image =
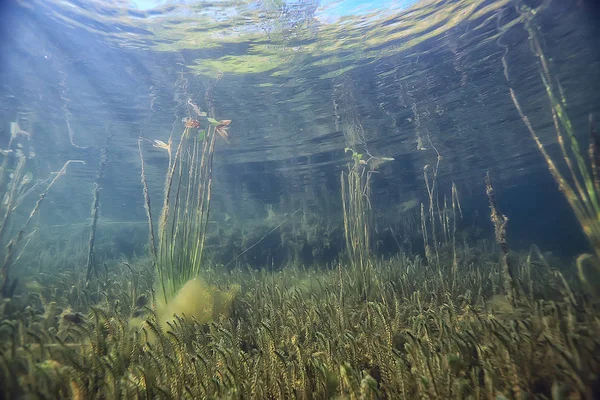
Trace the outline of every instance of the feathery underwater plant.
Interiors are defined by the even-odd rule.
[[[164,399],[197,398],[287,398],[310,399],[352,398],[361,399],[570,398],[593,399],[600,372],[597,309],[583,296],[576,293],[577,305],[561,296],[563,283],[546,267],[540,268],[531,263],[515,269],[515,280],[527,283],[534,273],[536,283],[521,295],[527,299],[514,308],[501,296],[489,299],[499,273],[495,255],[485,253],[471,266],[463,265],[457,270],[456,285],[452,291],[434,266],[404,255],[390,260],[372,260],[375,295],[365,302],[351,269],[338,270],[287,266],[280,272],[236,269],[227,274],[212,269],[202,274],[221,287],[243,282],[243,289],[231,313],[201,320],[179,315],[165,322],[148,307],[139,329],[129,329],[132,307],[143,307],[147,300],[134,300],[139,293],[150,294],[153,273],[142,267],[144,260],[127,268],[110,268],[107,279],[98,282],[101,299],[81,312],[70,310],[64,289],[72,286],[79,276],[72,271],[40,278],[48,303],[32,296],[0,303],[0,397],[19,398],[31,394],[41,397]],[[443,251],[439,256],[445,272],[452,268],[452,254]],[[231,300],[231,296],[216,296],[211,300],[215,309]],[[130,279],[134,275],[134,291],[121,285]],[[96,289],[83,287],[83,296],[92,296]]]

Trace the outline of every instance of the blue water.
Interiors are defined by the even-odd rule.
[[[387,232],[396,225],[414,252],[423,252],[420,227],[402,229],[405,220],[419,220],[418,206],[404,211],[398,204],[427,202],[423,168],[434,168],[438,151],[442,157],[437,178],[440,200],[455,182],[464,208],[459,227],[467,235],[492,238],[483,181],[486,170],[495,178],[501,210],[509,217],[509,237],[515,249],[526,249],[532,244],[569,258],[588,250],[585,238],[508,96],[509,83],[504,79],[502,59],[506,48],[511,82],[553,157],[560,158],[536,64],[513,1],[446,2],[275,1],[232,4],[135,0],[131,2],[55,1],[3,2],[0,47],[0,149],[10,140],[10,122],[18,121],[31,135],[27,142],[35,151],[28,164],[35,180],[45,181],[69,159],[86,162],[72,165],[49,194],[35,221],[39,229],[61,225],[66,232],[86,232],[102,148],[107,148],[107,162],[101,182],[100,227],[116,254],[134,255],[146,252],[146,220],[141,189],[137,137],[166,141],[171,130],[180,133],[189,111],[188,100],[202,105],[206,88],[222,73],[213,95],[218,119],[232,119],[230,143],[218,142],[215,156],[212,225],[228,227],[213,244],[214,258],[220,262],[252,243],[239,232],[257,227],[273,227],[287,215],[301,208],[304,224],[293,229],[310,231],[311,224],[323,227],[332,237],[328,248],[309,250],[319,242],[304,239],[303,262],[331,262],[344,247],[341,225],[339,175],[350,159],[344,148],[351,145],[374,156],[392,158],[373,173],[372,192],[378,251],[392,255],[400,249]],[[588,143],[587,115],[598,111],[600,87],[598,12],[592,1],[549,1],[536,18],[553,71],[568,95],[570,114],[584,149]],[[167,159],[166,152],[145,148],[149,185],[157,205],[160,201]],[[283,264],[290,258],[284,236],[266,239],[251,262],[259,265],[277,253],[276,261]],[[26,217],[40,192],[34,190],[17,211],[13,232]],[[352,137],[348,125],[363,133]],[[55,241],[55,232],[42,240]]]

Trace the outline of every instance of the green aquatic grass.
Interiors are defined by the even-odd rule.
[[[563,277],[537,250],[519,259],[515,277],[527,288],[517,308],[502,293],[496,255],[483,252],[482,247],[458,247],[459,266],[453,291],[444,280],[452,272],[453,256],[443,253],[440,258],[442,274],[419,258],[402,255],[387,261],[373,260],[374,297],[366,302],[349,267],[325,269],[286,267],[277,272],[236,269],[227,273],[214,268],[203,273],[211,284],[223,288],[241,285],[232,313],[205,324],[179,316],[163,328],[152,310],[152,270],[147,259],[134,260],[127,269],[116,263],[108,264],[106,276],[73,294],[68,290],[80,279],[72,270],[39,277],[36,291],[4,303],[0,309],[0,388],[3,398],[122,398],[145,399],[219,398],[240,399],[288,398],[309,399],[404,399],[570,398],[593,399],[600,372],[596,335],[600,328],[597,307],[589,298],[569,289],[569,277]],[[128,321],[135,315],[143,321],[133,327]],[[83,305],[77,311],[70,309],[73,302]]]
[[[358,274],[357,278],[361,284],[361,291],[365,299],[368,298],[371,284],[371,229],[372,219],[370,205],[370,175],[367,164],[362,155],[347,147],[344,151],[352,153],[352,162],[348,164],[348,173],[342,172],[340,176],[344,227],[344,235],[346,243],[346,250],[353,271]]]
[[[157,238],[155,238],[150,199],[145,176],[143,157],[140,140],[140,155],[142,162],[142,178],[143,190],[150,231],[150,252],[156,267],[160,295],[166,304],[187,281],[197,276],[201,272],[211,198],[212,176],[212,164],[217,133],[219,128],[219,124],[210,124],[200,136],[195,128],[186,126],[182,134],[174,155],[171,152],[171,138],[168,145],[161,141],[157,146],[167,150],[169,154],[169,163],[164,185],[163,202],[158,225]]]
[[[593,263],[596,273],[600,273],[600,178],[598,172],[598,161],[600,157],[600,149],[598,149],[598,138],[594,129],[592,116],[590,119],[590,141],[587,161],[567,112],[567,103],[565,94],[559,80],[551,74],[550,63],[543,50],[539,37],[538,29],[535,24],[535,18],[538,11],[521,4],[519,10],[521,14],[521,19],[529,35],[529,40],[532,51],[537,59],[539,75],[549,102],[553,126],[562,155],[564,166],[560,166],[559,162],[551,157],[524,111],[513,88],[509,89],[511,98],[523,122],[526,126],[547,164],[549,170],[569,204],[574,213],[596,256]],[[503,59],[504,73],[506,80],[510,82],[505,52]],[[578,268],[583,280],[587,280],[583,262],[578,262]],[[561,168],[567,168],[569,179],[561,172]]]
[[[142,165],[141,176],[145,205],[149,226],[149,250],[157,270],[157,284],[162,301],[165,306],[174,295],[190,280],[198,276],[202,269],[211,198],[212,180],[212,168],[217,135],[227,142],[229,137],[227,131],[231,120],[217,120],[213,118],[214,112],[211,99],[211,93],[220,78],[220,74],[217,79],[208,89],[205,97],[208,103],[209,113],[201,111],[197,105],[188,100],[189,115],[202,119],[197,121],[191,117],[185,119],[185,126],[174,154],[172,150],[173,139],[171,135],[167,142],[142,138],[138,142],[139,152]],[[141,144],[144,140],[149,141],[153,146],[167,151],[169,160],[164,186],[162,209],[158,221],[157,237],[155,237],[150,196],[145,174],[145,168]]]

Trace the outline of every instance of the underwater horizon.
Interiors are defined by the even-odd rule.
[[[600,130],[596,121],[600,105],[600,9],[592,0],[8,0],[0,8],[0,398],[418,399],[597,399],[600,388]]]

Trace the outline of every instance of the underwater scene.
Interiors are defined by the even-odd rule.
[[[8,0],[0,6],[0,399],[596,399],[600,399],[600,121],[600,6],[589,0]]]

